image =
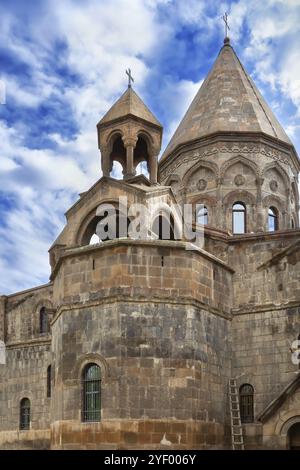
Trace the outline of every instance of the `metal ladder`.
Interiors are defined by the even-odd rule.
[[[229,379],[229,399],[230,405],[231,427],[232,449],[235,450],[244,450],[244,445],[242,429],[241,421],[240,416],[239,395],[237,390],[236,379]]]

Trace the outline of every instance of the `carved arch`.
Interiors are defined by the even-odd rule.
[[[230,206],[237,201],[240,201],[247,205],[256,205],[256,199],[254,195],[249,192],[245,190],[237,190],[239,189],[232,191],[226,195],[223,199],[222,203],[224,207],[226,206]]]
[[[194,207],[197,203],[199,204],[210,205],[208,206],[213,207],[217,205],[217,199],[216,197],[205,194],[201,195],[198,195],[189,200],[188,202],[192,203]]]
[[[40,321],[41,309],[44,308],[46,309],[46,313],[48,317],[49,332],[50,334],[51,321],[53,320],[55,312],[56,309],[54,307],[52,301],[47,298],[41,298],[36,304],[34,310],[33,329],[35,333],[40,334]]]
[[[208,225],[215,225],[216,221],[215,219],[216,217],[216,213],[215,213],[217,205],[217,199],[216,197],[205,194],[203,195],[197,196],[193,198],[189,201],[192,205],[193,215],[195,222],[197,222],[197,218],[196,209],[197,204],[201,204],[207,208],[208,214]]]
[[[202,167],[211,170],[214,174],[217,181],[219,174],[219,169],[216,163],[201,160],[195,164],[188,170],[187,171],[183,177],[182,180],[183,185],[186,185],[191,176],[199,169]]]
[[[144,129],[142,128],[137,131],[137,138],[140,137],[144,138],[148,146],[148,150],[150,151],[155,144],[154,141],[153,137],[150,135],[151,134]]]
[[[95,220],[97,216],[96,215],[97,208],[102,204],[110,204],[118,208],[120,207],[122,213],[122,206],[119,205],[119,200],[117,199],[105,199],[105,198],[99,201],[98,201],[97,205],[92,209],[91,209],[89,213],[83,217],[79,225],[79,227],[76,234],[75,244],[79,246],[82,246],[84,239],[87,236],[86,233],[88,229],[90,224]],[[126,213],[125,208],[124,209],[124,213]],[[91,229],[92,231],[92,226]]]
[[[286,191],[288,190],[291,184],[290,181],[288,174],[286,172],[278,162],[271,162],[265,166],[262,173],[263,175],[263,177],[265,177],[267,172],[272,169],[275,169],[280,174],[283,179],[285,185]]]
[[[300,423],[300,415],[297,415],[290,418],[285,421],[281,427],[280,431],[279,431],[281,436],[287,436],[288,434],[289,429],[295,424]]]
[[[53,303],[49,299],[43,298],[45,299],[40,299],[37,303],[35,307],[35,312],[39,312],[42,307],[45,307],[50,310],[53,310]]]
[[[264,198],[263,197],[262,203],[263,207],[267,208],[273,206],[278,210],[282,212],[286,209],[286,207],[285,203],[281,198],[277,196],[272,194],[273,195],[269,195]]]
[[[291,185],[291,183],[288,175],[286,172],[278,162],[271,162],[266,165],[263,170],[263,177],[265,178],[267,174],[268,171],[273,169],[276,173],[277,171],[281,177],[282,178],[285,190],[285,194],[288,195]]]
[[[175,174],[170,174],[172,175],[169,175],[165,183],[166,186],[170,186],[172,182],[175,182],[180,184],[181,183],[181,179],[179,175]]]
[[[111,153],[112,147],[112,146],[116,138],[120,136],[122,139],[124,135],[124,132],[119,128],[111,131],[106,137],[106,145]]]
[[[90,363],[95,363],[100,367],[101,371],[101,377],[102,381],[106,381],[110,378],[111,374],[110,366],[104,356],[98,353],[89,353],[81,356],[77,359],[73,368],[72,376],[77,380],[81,380],[82,374],[86,365]]]
[[[220,170],[220,176],[221,180],[223,179],[227,170],[232,166],[237,163],[242,163],[252,169],[253,172],[255,173],[256,179],[260,179],[260,173],[259,168],[255,163],[241,155],[237,155],[224,163],[221,167]]]

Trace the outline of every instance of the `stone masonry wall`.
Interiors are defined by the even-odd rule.
[[[230,321],[193,306],[171,304],[165,301],[146,302],[126,302],[103,303],[73,308],[64,307],[53,325],[53,351],[55,359],[55,385],[53,398],[52,435],[52,448],[165,448],[164,442],[168,441],[171,448],[191,448],[222,447],[224,443],[224,425],[226,417],[226,385],[230,368],[229,337]],[[81,376],[83,367],[88,362],[97,362],[102,369],[102,418],[100,423],[81,423]]]
[[[51,346],[51,334],[45,334],[41,335],[39,331],[39,308],[45,304],[51,303],[52,287],[50,285],[11,295],[6,297],[5,324],[6,364],[0,366],[0,447],[13,449],[24,448],[49,448],[50,442],[49,438],[50,416],[50,400],[47,396],[47,367],[52,363]],[[22,398],[29,398],[31,403],[31,419],[30,430],[19,431],[20,409],[20,402]]]
[[[199,251],[187,250],[187,244],[180,242],[139,242],[128,240],[106,242],[100,245],[69,250],[61,260],[61,264],[54,277],[54,304],[62,304],[102,299],[106,297],[125,295],[136,299],[143,298],[161,298],[179,300],[187,298],[215,309],[225,315],[229,312],[232,302],[232,293],[231,284],[232,270],[228,269],[225,264],[220,263],[212,256]]]

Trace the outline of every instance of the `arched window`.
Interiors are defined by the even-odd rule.
[[[49,331],[49,324],[48,315],[47,311],[45,307],[42,307],[40,310],[40,332],[41,334],[50,332]]]
[[[244,384],[239,388],[240,408],[241,422],[244,423],[249,423],[253,422],[254,418],[254,390],[251,384]]]
[[[295,227],[295,223],[293,217],[291,220],[291,228],[294,229]]]
[[[233,204],[232,211],[232,229],[234,234],[241,234],[246,233],[246,209],[245,205],[241,202],[237,202]]]
[[[289,428],[288,433],[289,449],[292,450],[300,450],[300,422],[298,422],[294,424]]]
[[[30,429],[30,400],[27,398],[23,398],[20,403],[20,430],[26,430]]]
[[[270,207],[268,210],[268,230],[270,231],[274,231],[278,230],[278,211],[274,207]]]
[[[47,397],[50,398],[51,396],[51,365],[49,365],[47,369]]]
[[[203,225],[207,225],[208,223],[208,210],[206,206],[204,206],[198,210],[197,215],[197,223]]]
[[[82,379],[82,421],[87,422],[91,422],[100,421],[101,413],[101,368],[96,364],[92,363],[87,365],[84,369]]]

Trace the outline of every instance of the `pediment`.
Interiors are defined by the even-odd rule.
[[[296,377],[281,391],[279,395],[269,403],[266,407],[257,417],[258,420],[264,423],[270,419],[289,399],[293,397],[293,396],[300,388],[300,372],[298,372]]]
[[[258,267],[258,269],[261,269],[268,268],[277,264],[284,258],[286,257],[289,264],[295,264],[300,261],[300,239],[295,242],[280,250],[276,253],[268,260]]]

